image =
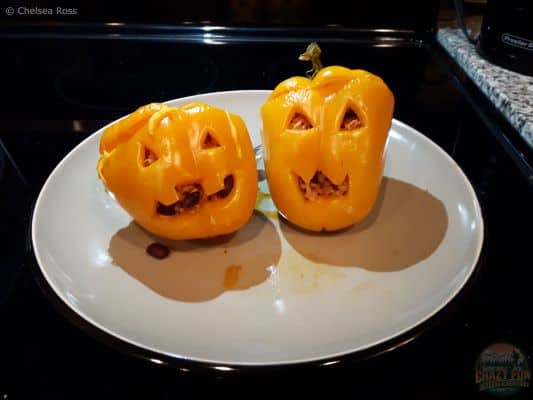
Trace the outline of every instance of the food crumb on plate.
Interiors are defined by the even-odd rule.
[[[238,276],[240,271],[242,267],[238,265],[230,265],[226,270],[224,281],[224,286],[227,290],[228,289],[234,288],[238,280]]]

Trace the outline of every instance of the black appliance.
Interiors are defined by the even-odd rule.
[[[168,9],[157,3],[141,9],[108,6],[107,10],[80,7],[75,15],[21,15],[3,16],[0,32],[3,105],[0,109],[0,159],[5,159],[4,173],[0,177],[0,199],[2,255],[0,269],[0,399],[122,398],[171,399],[193,395],[201,397],[213,391],[222,396],[280,396],[287,386],[300,396],[326,391],[328,395],[448,399],[453,398],[488,398],[476,382],[476,361],[482,350],[493,343],[508,342],[520,349],[530,361],[533,353],[533,328],[530,321],[533,258],[528,230],[533,224],[532,151],[479,90],[447,56],[434,39],[437,2],[400,2],[387,14],[376,4],[351,18],[339,2],[288,1],[267,12],[265,2],[197,2]],[[309,67],[295,58],[314,39],[321,44],[325,64],[340,64],[368,69],[384,77],[396,96],[395,117],[421,131],[450,154],[472,182],[482,206],[486,228],[485,247],[474,277],[452,303],[424,324],[386,344],[344,358],[334,365],[311,364],[280,368],[239,368],[229,371],[184,360],[164,359],[152,363],[152,354],[119,341],[74,315],[48,287],[34,259],[29,234],[32,209],[39,191],[52,169],[76,144],[108,122],[134,109],[139,104],[211,91],[241,89],[270,89],[283,78],[302,73]],[[531,398],[531,388],[523,388],[514,398]]]
[[[484,6],[480,35],[475,39],[471,38],[465,28],[465,33],[470,40],[475,43],[479,54],[492,63],[516,72],[533,76],[533,3],[527,0],[487,0]],[[464,29],[463,0],[455,0],[456,9],[459,14],[459,20]]]
[[[487,9],[483,21],[478,46],[478,51],[489,60],[506,68],[533,76],[533,4],[526,0],[512,0],[508,1],[494,0],[488,0]]]

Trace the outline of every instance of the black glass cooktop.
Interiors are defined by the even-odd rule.
[[[531,236],[533,195],[527,160],[532,160],[530,151],[430,38],[423,40],[407,36],[312,33],[275,35],[239,30],[218,35],[208,31],[191,30],[189,34],[159,36],[94,34],[90,37],[58,35],[41,38],[29,34],[2,38],[2,101],[0,132],[0,198],[2,254],[0,265],[0,367],[0,398],[135,398],[168,399],[190,394],[201,395],[212,389],[225,394],[278,395],[286,383],[302,394],[318,390],[337,391],[353,396],[405,396],[409,398],[485,398],[476,381],[479,354],[488,346],[503,342],[513,344],[529,361],[533,351],[533,330],[530,323],[532,272]],[[486,238],[482,256],[473,279],[451,304],[424,325],[394,341],[361,354],[345,357],[339,363],[326,365],[317,364],[280,368],[258,368],[227,371],[185,361],[157,364],[150,361],[148,355],[102,333],[68,311],[43,280],[32,254],[29,232],[32,207],[45,180],[57,163],[80,141],[110,121],[129,112],[142,104],[212,91],[242,89],[271,89],[283,78],[302,73],[309,67],[296,59],[309,41],[319,39],[325,64],[337,64],[371,70],[385,79],[396,96],[395,117],[421,131],[451,155],[473,184],[481,204],[486,226]],[[531,397],[530,387],[514,393],[515,398]]]

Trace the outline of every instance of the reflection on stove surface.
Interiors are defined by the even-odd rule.
[[[165,101],[170,99],[207,91],[211,88],[217,79],[218,71],[214,61],[208,55],[197,52],[185,55],[180,51],[171,54],[166,48],[166,51],[146,54],[141,51],[135,51],[114,55],[100,59],[85,57],[65,67],[56,77],[55,88],[59,95],[69,104],[86,108],[91,108],[126,111],[134,109],[146,103],[157,101]]]
[[[1,184],[3,179],[5,166],[5,157],[3,148],[0,145],[0,184]]]

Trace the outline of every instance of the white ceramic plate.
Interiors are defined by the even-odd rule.
[[[391,128],[386,155],[385,175],[415,185],[441,201],[447,215],[447,226],[428,256],[409,265],[386,268],[369,265],[348,265],[342,257],[328,258],[328,248],[336,239],[335,235],[325,238],[325,246],[316,246],[316,237],[311,237],[314,254],[305,254],[305,244],[297,237],[304,234],[290,229],[277,218],[266,219],[256,215],[251,222],[252,233],[234,243],[182,248],[181,253],[192,264],[221,259],[221,267],[205,266],[206,282],[224,278],[224,255],[233,253],[242,266],[243,280],[252,279],[239,290],[221,290],[223,284],[190,294],[186,289],[198,284],[190,265],[176,267],[176,285],[188,278],[183,287],[158,290],[143,273],[151,274],[158,266],[149,265],[136,276],[113,263],[109,250],[112,239],[122,232],[121,250],[143,253],[146,239],[135,239],[135,225],[130,225],[131,219],[105,191],[96,174],[100,129],[81,143],[57,166],[43,187],[35,207],[32,224],[32,237],[35,254],[43,275],[55,292],[74,312],[100,329],[126,342],[167,356],[212,363],[243,365],[286,364],[320,360],[360,351],[392,339],[427,320],[459,293],[475,269],[483,241],[483,223],[479,205],[472,187],[459,168],[438,146],[410,127],[395,120]],[[254,144],[260,144],[259,108],[268,95],[268,91],[236,91],[200,95],[168,102],[176,106],[193,101],[204,101],[241,115],[247,124]],[[255,276],[246,278],[246,262],[255,263]],[[337,255],[355,248],[345,241]],[[267,198],[260,207],[273,211],[271,202]],[[261,190],[267,191],[266,182],[261,182]]]

